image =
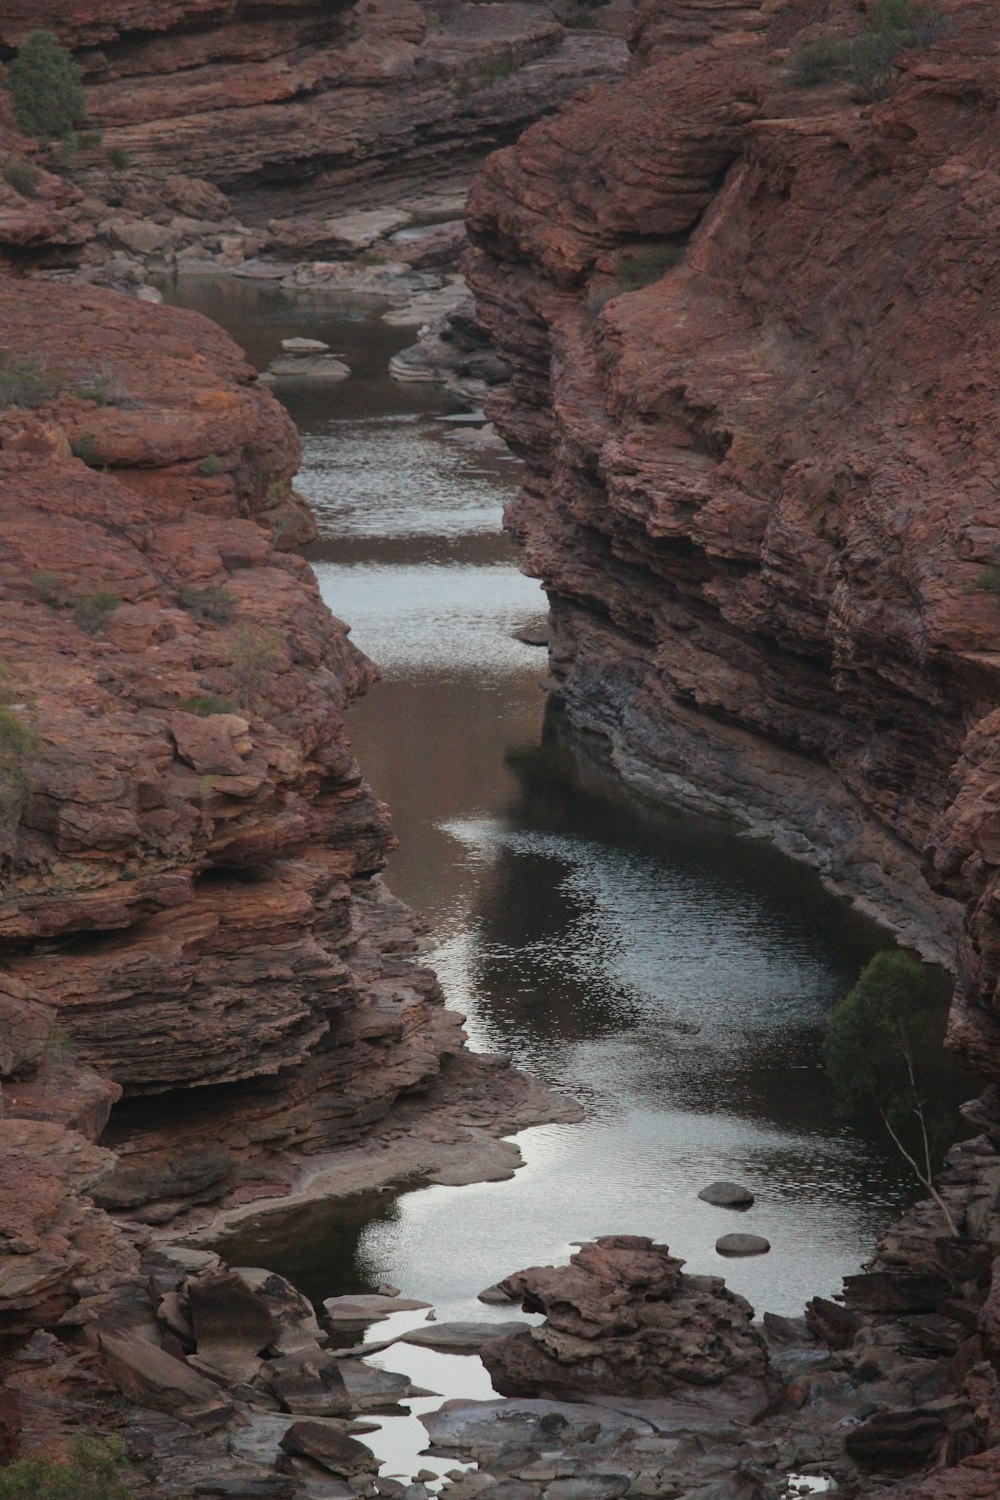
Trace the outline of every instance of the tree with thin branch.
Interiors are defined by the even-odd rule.
[[[880,953],[864,968],[854,988],[836,1004],[830,1016],[823,1049],[823,1061],[839,1104],[851,1116],[873,1106],[897,1150],[939,1208],[951,1234],[957,1237],[959,1230],[934,1181],[934,1160],[954,1136],[955,1114],[948,1101],[958,1072],[944,1054],[940,1008],[935,1005],[926,969],[913,956],[899,950]]]

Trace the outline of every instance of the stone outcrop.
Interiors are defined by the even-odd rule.
[[[498,1391],[506,1395],[558,1398],[564,1395],[653,1397],[736,1379],[743,1385],[757,1384],[765,1407],[769,1388],[766,1348],[758,1333],[750,1326],[754,1311],[746,1300],[728,1290],[721,1278],[683,1275],[683,1263],[646,1237],[624,1235],[603,1237],[577,1250],[567,1267],[537,1267],[516,1273],[499,1284],[525,1311],[546,1314],[545,1324],[484,1345],[480,1353]]]
[[[946,32],[922,54],[904,54],[887,98],[865,103],[844,84],[806,90],[789,87],[788,53],[827,25],[857,26],[845,9],[662,1],[645,6],[629,81],[576,103],[491,159],[472,192],[470,272],[480,311],[514,377],[490,402],[492,417],[530,469],[507,522],[551,597],[556,696],[574,723],[603,736],[620,771],[647,791],[731,810],[894,925],[905,939],[952,965],[961,904],[969,911],[952,1034],[969,1063],[991,1070],[1000,1056],[992,1013],[1000,960],[991,905],[990,813],[996,684],[995,530],[990,509],[999,464],[991,419],[994,231],[991,113],[999,82],[984,5],[945,5]]]
[[[170,207],[150,186],[167,184],[174,215],[216,219],[226,216],[178,186],[190,178],[224,187],[242,214],[256,220],[384,204],[390,192],[413,194],[445,181],[464,184],[472,164],[586,84],[621,70],[624,44],[605,29],[566,31],[547,7],[518,3],[462,5],[443,0],[286,0],[281,5],[248,7],[235,0],[183,0],[120,5],[116,0],[66,5],[50,0],[18,0],[0,16],[0,46],[10,55],[29,30],[46,26],[74,51],[85,72],[87,120],[104,133],[100,148],[88,148],[78,164],[85,180],[111,203]],[[126,167],[109,166],[108,151]]]

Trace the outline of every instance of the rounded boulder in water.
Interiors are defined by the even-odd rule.
[[[741,1209],[749,1208],[755,1201],[754,1195],[747,1187],[727,1181],[718,1181],[707,1186],[698,1193],[698,1198],[717,1206]]]

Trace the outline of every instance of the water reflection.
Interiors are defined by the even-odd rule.
[[[834,1292],[910,1187],[877,1129],[856,1132],[837,1121],[818,1066],[818,1040],[826,1010],[888,938],[823,890],[814,875],[723,823],[639,805],[550,714],[543,733],[542,655],[511,638],[514,628],[539,609],[538,586],[520,576],[496,520],[516,476],[510,466],[448,437],[449,401],[433,388],[393,385],[386,360],[411,337],[361,310],[251,286],[185,287],[184,297],[225,322],[261,364],[293,333],[322,338],[347,359],[352,378],[324,391],[287,381],[277,388],[302,430],[304,461],[298,483],[320,513],[323,535],[311,553],[325,599],[382,667],[386,680],[350,714],[355,749],[376,792],[392,806],[400,844],[388,875],[398,895],[428,913],[436,946],[432,956],[452,1004],[466,1012],[474,1046],[502,1050],[585,1101],[583,1125],[538,1128],[522,1136],[526,1167],[507,1183],[423,1190],[288,1215],[225,1253],[284,1271],[316,1297],[391,1281],[452,1317],[482,1317],[475,1292],[520,1266],[566,1257],[572,1241],[613,1230],[663,1238],[697,1270],[722,1274],[759,1307],[794,1313],[809,1294]],[[759,1199],[739,1225],[767,1236],[775,1249],[757,1261],[722,1261],[713,1245],[734,1219],[695,1196],[702,1185],[720,1176],[749,1183]]]

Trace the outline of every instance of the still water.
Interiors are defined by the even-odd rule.
[[[431,919],[434,964],[477,1049],[498,1050],[583,1101],[587,1117],[581,1125],[536,1128],[518,1138],[526,1164],[510,1182],[376,1195],[287,1217],[223,1248],[229,1259],[281,1269],[315,1298],[391,1281],[447,1318],[490,1316],[475,1294],[515,1268],[566,1258],[573,1241],[608,1232],[644,1233],[667,1242],[692,1271],[722,1274],[760,1310],[796,1313],[810,1294],[833,1294],[910,1189],[879,1136],[849,1129],[835,1117],[817,1060],[824,1015],[887,937],[822,889],[813,874],[718,821],[652,809],[631,799],[544,709],[544,653],[516,641],[513,632],[545,609],[537,584],[521,576],[500,527],[503,501],[519,477],[513,460],[469,444],[470,427],[436,387],[394,384],[386,360],[412,336],[381,323],[378,309],[243,284],[188,281],[172,295],[226,325],[261,367],[291,334],[322,338],[352,366],[351,379],[326,389],[286,380],[277,388],[303,433],[303,465],[297,483],[316,509],[323,537],[310,551],[325,599],[383,671],[383,680],[350,715],[352,738],[368,779],[392,807],[400,845],[387,874],[394,891]],[[758,1199],[739,1216],[698,1201],[698,1189],[720,1177],[746,1183]],[[765,1235],[773,1251],[753,1260],[724,1260],[713,1250],[716,1237],[735,1228]]]

